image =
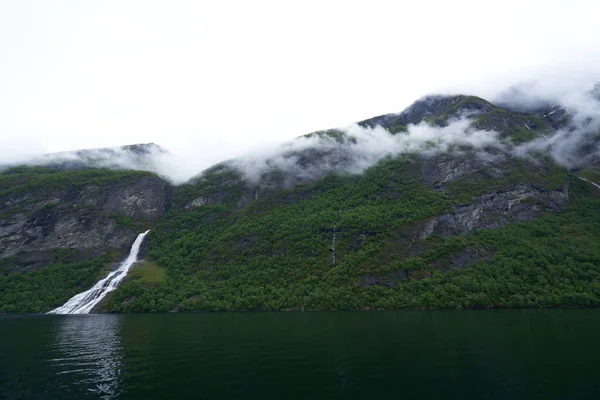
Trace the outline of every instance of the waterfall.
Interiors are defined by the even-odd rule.
[[[332,266],[335,267],[336,260],[336,256],[335,243],[336,239],[337,223],[338,223],[341,216],[341,207],[338,211],[338,222],[334,225],[333,232],[332,242],[330,251],[332,255]]]
[[[332,243],[330,252],[332,253],[332,266],[335,266],[336,258],[335,244],[336,236],[336,227],[334,227],[333,232]]]
[[[117,288],[118,285],[124,278],[133,264],[137,261],[138,252],[145,236],[148,234],[149,230],[138,235],[132,246],[129,254],[126,260],[121,263],[118,269],[108,274],[109,275],[96,283],[91,289],[76,295],[70,299],[62,306],[47,313],[50,314],[87,314],[111,291]]]
[[[600,189],[600,185],[594,182],[582,177],[578,176],[578,178],[589,183],[590,183],[599,189]]]

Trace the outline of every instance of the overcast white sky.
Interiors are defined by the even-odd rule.
[[[600,1],[594,1],[373,1],[182,1],[104,1],[0,0],[0,162],[14,160],[26,154],[155,141],[201,168],[269,143],[280,142],[314,130],[347,125],[355,121],[388,112],[398,112],[426,93],[441,91],[462,91],[488,96],[517,81],[541,78],[558,85],[579,79],[599,79],[592,74],[600,72]]]

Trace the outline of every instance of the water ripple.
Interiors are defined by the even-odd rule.
[[[103,399],[116,399],[120,392],[120,376],[122,353],[119,331],[119,317],[108,315],[83,316],[71,316],[62,318],[56,330],[56,339],[48,346],[51,356],[46,360],[55,372],[56,379],[64,384],[63,380],[68,378],[68,385],[72,387],[83,387],[89,392],[94,393]]]

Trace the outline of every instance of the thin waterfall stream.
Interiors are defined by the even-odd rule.
[[[599,189],[600,189],[600,185],[594,182],[580,176],[578,176],[578,178],[589,183],[590,183]]]
[[[332,242],[330,251],[332,255],[332,266],[335,267],[336,261],[336,256],[335,243],[336,239],[337,225],[341,216],[341,207],[338,211],[338,220],[334,226],[333,231]]]
[[[90,289],[74,296],[63,305],[47,313],[49,314],[88,314],[107,294],[115,289],[124,278],[133,264],[138,261],[137,257],[139,252],[140,247],[145,237],[149,232],[149,230],[139,234],[133,244],[126,260],[121,263],[118,269],[108,274],[108,276],[100,280]]]
[[[335,266],[336,258],[335,244],[336,236],[336,231],[337,227],[334,227],[333,232],[332,243],[331,247],[332,259],[332,266]]]

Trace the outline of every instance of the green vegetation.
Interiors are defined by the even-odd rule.
[[[24,166],[17,166],[8,168],[0,172],[0,175],[29,174],[50,174],[59,172],[57,169],[49,167],[35,166],[28,166],[22,165]]]
[[[593,182],[599,182],[600,180],[600,167],[598,168],[588,169],[580,171],[578,174],[580,176]]]
[[[115,226],[138,232],[151,227],[147,240],[149,261],[137,263],[118,289],[105,298],[98,307],[109,312],[214,311],[237,310],[331,310],[336,309],[600,306],[600,191],[542,154],[530,154],[530,159],[482,161],[467,147],[455,146],[460,155],[439,154],[427,164],[416,155],[384,158],[361,175],[331,174],[311,183],[287,187],[284,170],[265,171],[257,187],[245,181],[241,173],[221,163],[185,184],[167,189],[169,211],[160,220],[151,223],[113,214],[101,214]],[[107,272],[117,255],[108,253],[84,262],[67,250],[56,250],[49,266],[36,270],[20,268],[18,256],[0,260],[0,312],[45,312],[63,303],[71,296],[86,289]],[[0,173],[0,200],[16,193],[28,195],[2,211],[2,218],[20,213],[29,201],[36,201],[36,218],[47,218],[54,210],[53,191],[133,181],[150,173],[131,171],[83,170],[64,172],[38,167],[16,167]],[[477,97],[461,96],[441,104],[438,114],[425,116],[424,121],[442,127],[461,110],[481,111],[472,126],[498,132],[504,144],[515,145],[552,132],[551,127],[533,116],[500,109]],[[479,204],[511,191],[515,193],[508,205],[492,209],[487,216],[495,229],[482,229],[461,236],[451,229],[433,230],[431,223],[461,217],[461,206]],[[92,203],[67,205],[68,211],[83,216],[99,212]],[[341,142],[352,139],[336,129],[307,134]],[[506,216],[513,205],[527,206],[528,217],[512,220]],[[392,134],[407,130],[400,118],[385,119]],[[577,171],[577,175],[600,183],[600,169]],[[301,154],[307,163],[328,153],[316,151]],[[552,199],[569,197],[567,206]]]
[[[161,222],[149,237],[151,256],[168,271],[164,280],[152,285],[135,280],[126,281],[102,304],[107,311],[136,312],[305,309],[310,310],[422,307],[511,307],[600,306],[600,249],[594,245],[600,238],[600,220],[594,218],[600,210],[600,201],[589,184],[571,179],[573,200],[564,213],[545,215],[533,221],[482,231],[463,237],[433,236],[420,243],[414,234],[427,218],[449,212],[454,195],[431,191],[420,184],[411,157],[397,160],[387,159],[360,177],[330,176],[313,184],[280,191],[241,210],[235,209],[235,195],[229,204],[206,205],[189,212],[173,211]],[[483,183],[472,195],[522,179],[557,188],[569,178],[565,170],[543,166],[527,175],[525,165],[501,181],[488,180],[488,187]],[[466,251],[473,253],[469,268],[454,268],[453,259]],[[336,262],[334,266],[331,249],[334,228],[336,232]]]
[[[435,116],[426,116],[423,120],[431,125],[440,126],[446,126],[451,118],[455,118],[459,116],[458,113],[462,110],[478,110],[484,107],[494,107],[487,101],[475,96],[459,96],[459,100],[444,108]]]
[[[7,312],[33,313],[46,312],[61,305],[74,295],[90,288],[98,280],[107,274],[111,265],[117,258],[116,254],[107,253],[89,260],[77,262],[66,261],[70,252],[58,250],[55,256],[55,260],[49,265],[37,271],[26,273],[11,272],[12,265],[9,261],[0,266],[0,313]]]
[[[35,194],[41,191],[63,190],[69,188],[87,185],[103,185],[117,181],[126,182],[140,177],[154,175],[148,172],[127,170],[111,170],[89,169],[61,172],[49,168],[33,167],[15,167],[0,173],[0,196],[23,192]]]
[[[388,131],[392,134],[407,132],[408,130],[407,126],[403,124],[396,124],[398,125],[394,125],[388,128]]]
[[[79,233],[88,229],[100,229],[125,237],[147,229],[150,222],[121,215],[117,210],[105,211],[97,202],[98,198],[109,193],[108,189],[125,190],[129,185],[138,183],[141,177],[155,176],[147,172],[102,170],[98,169],[65,171],[41,167],[14,167],[0,173],[0,253],[12,255],[0,259],[0,312],[45,312],[61,304],[74,295],[89,288],[99,279],[107,274],[118,255],[110,250],[120,246],[106,243],[100,235],[78,250],[65,248],[48,249],[41,237],[48,238],[50,243],[66,243],[74,237],[73,226],[78,225]],[[41,244],[39,249],[34,245],[26,245],[30,241]],[[90,185],[94,194],[86,197]],[[26,250],[19,246],[24,242]]]
[[[319,131],[307,134],[302,136],[302,137],[309,138],[317,137],[324,138],[331,138],[338,142],[339,143],[343,143],[347,138],[346,134],[342,131],[335,129],[328,129],[330,130]]]
[[[145,283],[155,283],[164,281],[166,276],[166,269],[153,262],[147,261],[142,261],[135,264],[130,271],[126,279],[129,280],[138,280]]]
[[[500,138],[505,142],[509,141],[516,145],[521,144],[539,137],[543,135],[551,136],[554,132],[549,125],[532,115],[513,112],[499,108],[495,108],[490,111],[483,114],[476,119],[474,126],[480,129],[496,131],[500,134]]]
[[[176,187],[172,196],[173,208],[156,225],[147,239],[151,261],[136,264],[125,281],[100,304],[102,310],[116,312],[216,311],[231,310],[310,310],[445,307],[515,307],[600,306],[600,248],[595,245],[600,239],[600,197],[597,190],[541,156],[535,164],[512,160],[510,166],[501,166],[501,177],[485,168],[450,183],[444,191],[434,191],[423,185],[418,160],[412,156],[384,159],[360,176],[330,175],[313,183],[261,193],[255,201],[243,202],[248,193],[239,173],[220,165],[190,183]],[[422,241],[419,237],[425,223],[432,217],[453,212],[452,204],[468,203],[482,194],[513,187],[517,184],[532,184],[544,190],[559,190],[570,181],[570,206],[561,213],[545,214],[532,221],[479,231],[466,237],[433,235]],[[85,262],[73,262],[69,251],[59,251],[51,265],[34,272],[14,273],[10,259],[2,262],[0,312],[45,312],[92,285],[116,258],[108,254]],[[207,199],[201,205],[189,207],[193,199]],[[536,205],[538,200],[529,198],[522,201]],[[120,224],[134,223],[125,217]]]
[[[447,192],[454,204],[462,204],[469,203],[474,197],[479,196],[494,190],[500,190],[505,187],[518,184],[530,184],[548,191],[561,189],[568,181],[574,177],[569,175],[568,171],[563,167],[558,166],[549,157],[537,157],[535,164],[522,159],[511,159],[501,166],[505,173],[499,176],[489,169],[483,169],[479,170],[474,174],[456,180],[451,182],[447,185]]]

